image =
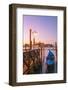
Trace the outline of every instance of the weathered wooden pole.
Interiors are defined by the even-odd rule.
[[[33,48],[35,48],[35,38],[33,38]]]
[[[30,51],[32,48],[32,42],[31,38],[32,30],[30,28],[29,32],[31,33],[29,33],[30,45]]]

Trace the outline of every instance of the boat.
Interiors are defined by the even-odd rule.
[[[46,62],[47,68],[46,72],[49,73],[54,73],[55,69],[55,58],[54,54],[50,49],[46,58]]]

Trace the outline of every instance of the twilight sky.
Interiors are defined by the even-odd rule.
[[[29,43],[29,29],[32,29],[32,32],[35,31],[37,32],[35,36],[36,42],[37,42],[41,41],[39,42],[50,43],[57,42],[57,16],[36,16],[28,15],[24,15],[23,17],[24,21],[23,19],[24,27],[24,43]],[[32,35],[32,41],[33,39],[33,33]]]

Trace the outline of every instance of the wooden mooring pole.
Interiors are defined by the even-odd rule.
[[[29,32],[31,33],[29,33],[30,45],[30,51],[32,48],[32,42],[31,38],[32,30],[30,28]]]

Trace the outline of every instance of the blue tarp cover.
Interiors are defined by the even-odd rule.
[[[50,65],[53,64],[54,64],[54,60],[52,58],[52,60],[49,58],[54,57],[54,55],[52,51],[50,49],[49,52],[47,56],[48,59],[46,59],[46,64]]]

